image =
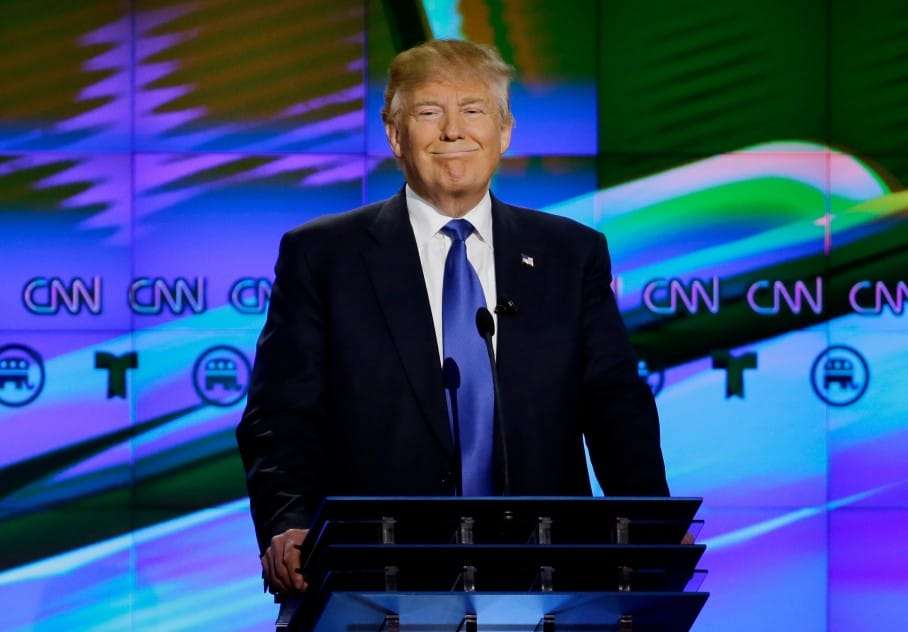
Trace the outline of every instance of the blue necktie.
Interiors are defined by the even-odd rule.
[[[487,306],[478,275],[467,257],[465,240],[475,229],[467,220],[457,219],[449,222],[440,230],[453,240],[446,259],[443,286],[443,342],[448,403],[455,443],[460,449],[462,490],[463,496],[488,496],[493,494],[492,463],[494,411],[494,395],[489,357],[484,341],[476,329],[476,311]]]

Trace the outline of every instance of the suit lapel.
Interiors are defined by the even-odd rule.
[[[453,444],[444,396],[442,378],[431,311],[414,235],[409,221],[403,190],[384,203],[369,230],[376,242],[363,253],[369,274],[402,363],[421,410],[431,429],[449,455],[453,455]]]
[[[493,233],[496,285],[498,305],[510,300],[516,305],[517,313],[499,313],[497,320],[497,345],[496,362],[498,367],[500,384],[503,395],[520,391],[518,380],[514,375],[517,368],[512,359],[525,357],[527,349],[531,349],[533,344],[532,335],[527,335],[527,327],[520,326],[529,314],[536,308],[543,289],[542,276],[534,266],[540,265],[539,257],[541,253],[538,246],[521,226],[521,211],[504,203],[492,195]],[[524,260],[525,256],[535,257],[532,265]]]

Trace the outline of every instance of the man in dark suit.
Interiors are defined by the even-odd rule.
[[[273,589],[284,592],[303,589],[298,550],[315,509],[325,495],[590,495],[583,445],[585,437],[597,478],[608,495],[668,495],[653,396],[637,374],[637,366],[610,287],[610,264],[604,235],[572,221],[503,203],[489,193],[490,179],[509,143],[513,122],[506,97],[510,69],[493,49],[464,42],[433,41],[398,55],[391,67],[383,112],[389,142],[406,176],[407,186],[391,199],[339,215],[322,218],[287,233],[282,240],[267,321],[260,338],[247,408],[237,430],[266,577]],[[500,412],[497,416],[487,346],[475,327],[476,310],[496,311],[493,345],[500,382]]]

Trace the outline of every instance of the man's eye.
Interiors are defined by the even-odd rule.
[[[437,116],[438,112],[434,110],[424,110],[416,112],[419,118],[433,118]]]

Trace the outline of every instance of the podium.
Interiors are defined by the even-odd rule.
[[[283,598],[276,630],[291,632],[415,631],[473,632],[480,630],[559,632],[568,631],[675,632],[689,630],[709,596],[698,590],[707,572],[696,567],[706,547],[681,543],[686,533],[696,534],[703,523],[694,520],[701,498],[436,497],[333,497],[325,499],[301,548],[302,569],[309,588],[301,595]]]

